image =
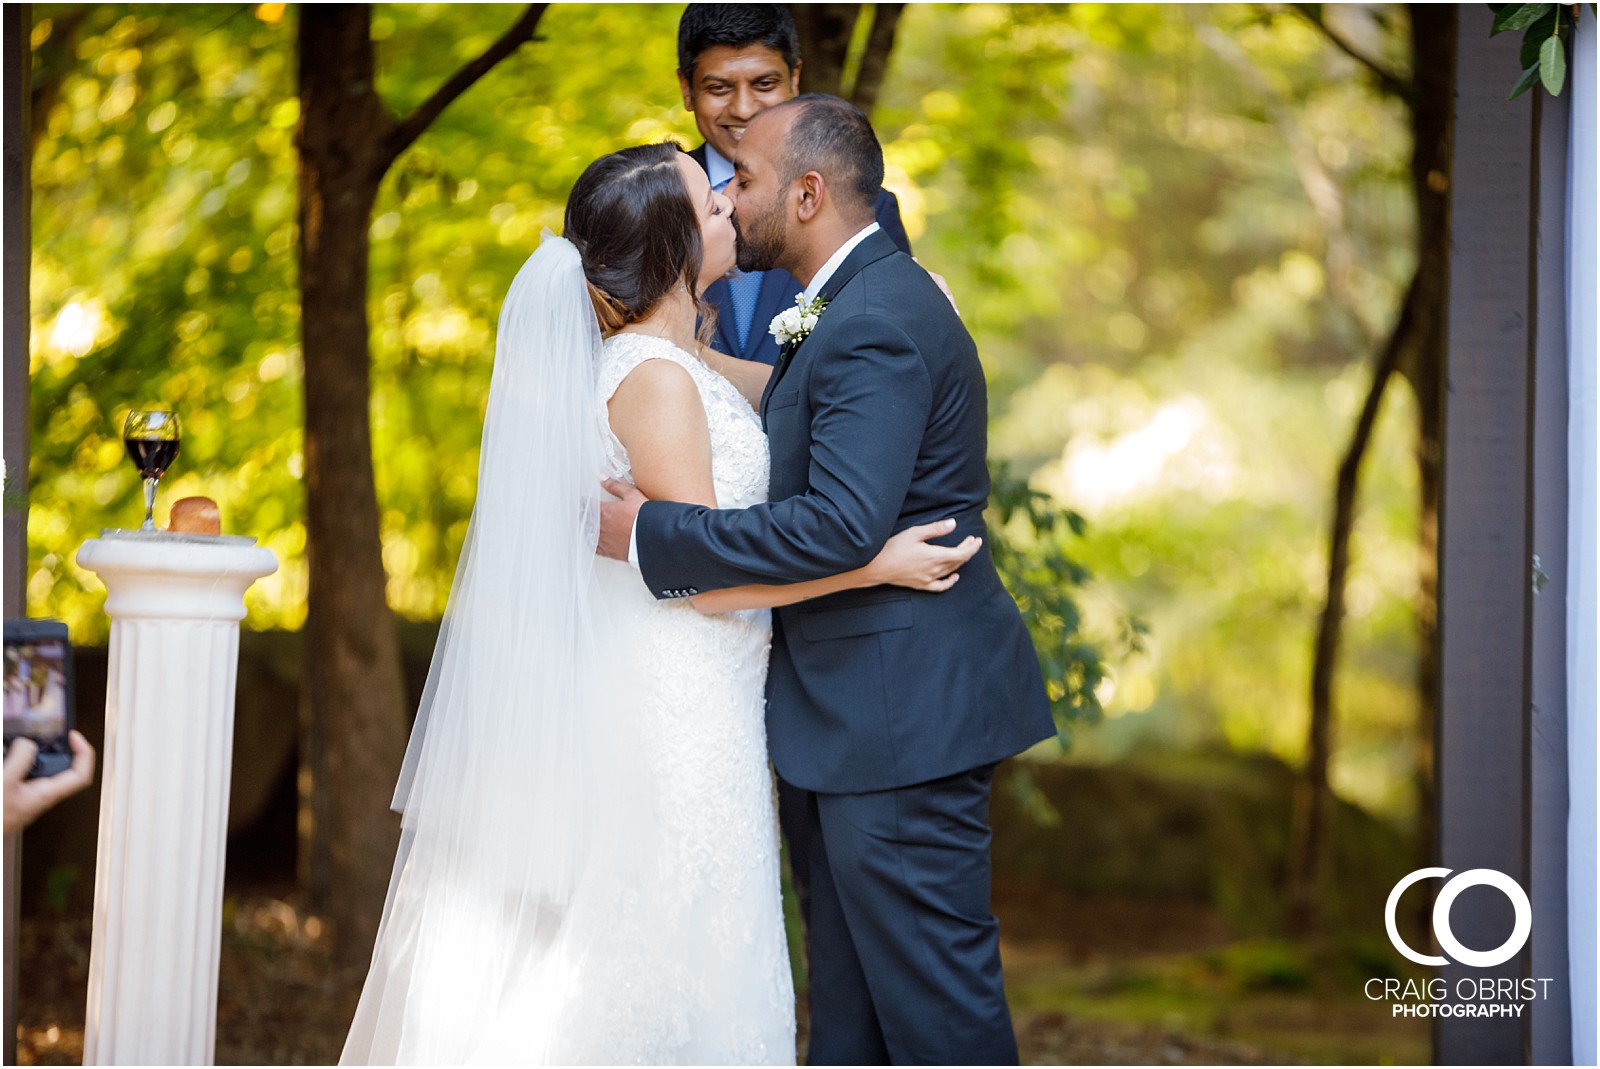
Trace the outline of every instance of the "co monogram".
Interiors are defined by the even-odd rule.
[[[1531,904],[1522,887],[1512,878],[1496,870],[1485,868],[1476,868],[1463,871],[1450,878],[1441,889],[1433,909],[1432,926],[1439,945],[1450,958],[1459,963],[1480,968],[1497,966],[1516,956],[1525,945],[1531,932],[1532,916]],[[1507,896],[1513,907],[1515,918],[1512,933],[1502,945],[1490,951],[1476,951],[1462,944],[1455,936],[1450,925],[1450,911],[1456,898],[1466,889],[1480,885],[1495,887]],[[1446,957],[1418,953],[1405,943],[1396,927],[1396,910],[1399,899],[1405,890],[1422,879],[1449,877],[1453,869],[1430,867],[1413,871],[1399,881],[1387,897],[1385,923],[1388,936],[1395,949],[1406,958],[1419,964],[1438,967],[1449,963]]]

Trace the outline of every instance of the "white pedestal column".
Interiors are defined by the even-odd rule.
[[[84,1051],[85,1065],[139,1064],[206,1065],[213,1064],[223,875],[238,651],[238,623],[244,616],[243,592],[256,580],[277,570],[276,556],[244,539],[192,538],[177,535],[91,539],[81,547],[77,561],[105,581],[111,628],[93,929]]]

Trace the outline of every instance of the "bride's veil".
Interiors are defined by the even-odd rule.
[[[595,383],[602,342],[577,249],[549,233],[514,279],[502,308],[481,447],[477,498],[395,798],[402,820],[402,841],[370,970],[342,1060],[354,1063],[463,1062],[485,1056],[509,1015],[517,1021],[517,1061],[545,1060],[548,1028],[596,925],[572,922],[585,886],[640,846],[639,818],[649,812],[640,777],[629,775],[629,658],[594,584],[616,578],[597,575],[598,507],[606,458]]]

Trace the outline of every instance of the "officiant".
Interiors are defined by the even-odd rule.
[[[689,4],[680,20],[678,35],[678,79],[685,109],[693,113],[703,143],[689,154],[707,173],[714,191],[724,192],[734,176],[733,160],[747,123],[766,108],[797,96],[802,62],[795,23],[785,4]],[[723,353],[770,365],[776,362],[780,347],[767,328],[773,317],[790,307],[804,287],[785,270],[737,273],[708,287],[704,297],[719,313],[714,347]],[[876,201],[877,221],[884,232],[905,252],[912,252],[895,195],[885,188]]]

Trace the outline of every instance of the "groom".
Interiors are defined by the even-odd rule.
[[[768,695],[768,744],[779,776],[804,791],[809,824],[811,1064],[888,1063],[1016,1064],[1017,1054],[999,960],[997,923],[990,910],[989,791],[995,763],[1054,733],[1037,661],[1015,605],[984,550],[962,567],[960,583],[941,595],[885,587],[850,591],[776,610]],[[631,487],[607,484],[622,501],[602,507],[601,553],[619,559],[633,556],[657,598],[735,585],[795,582],[851,570],[868,562],[894,531],[950,516],[957,521],[946,542],[981,533],[987,496],[985,384],[974,343],[934,281],[877,228],[873,208],[883,175],[882,151],[864,114],[838,98],[809,94],[768,109],[752,120],[737,151],[734,192],[741,270],[787,269],[824,307],[810,335],[784,348],[761,405],[771,449],[771,502],[743,510],[717,510],[671,502],[647,502]]]

